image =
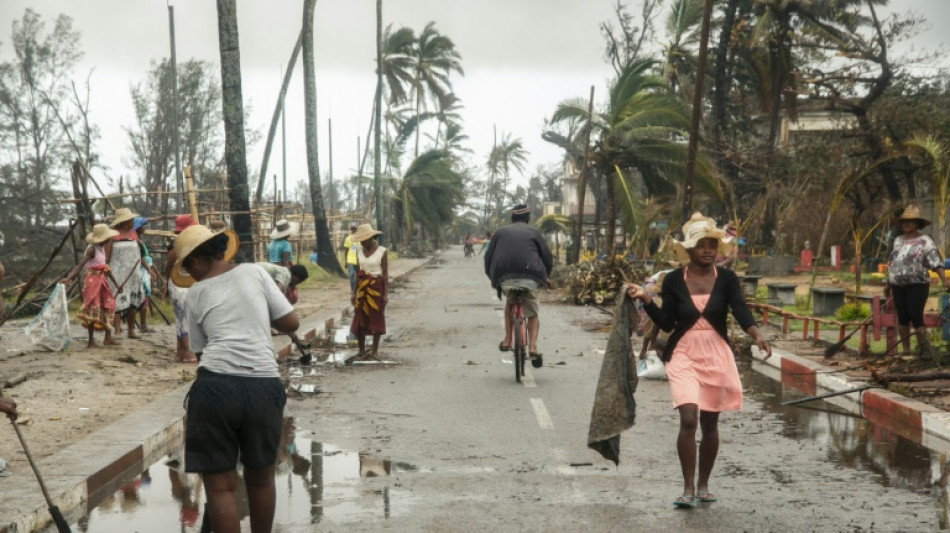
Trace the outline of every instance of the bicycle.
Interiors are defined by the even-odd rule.
[[[517,383],[521,383],[525,368],[525,362],[528,356],[528,351],[527,320],[523,312],[522,298],[524,294],[529,293],[528,289],[515,288],[509,290],[509,300],[511,303],[511,320],[513,331],[513,342],[511,348],[514,354],[515,378]]]

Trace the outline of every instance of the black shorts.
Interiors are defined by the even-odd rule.
[[[280,438],[286,396],[282,380],[278,378],[262,378],[227,375],[200,369],[187,397],[185,432],[185,466],[187,472],[204,473],[216,473],[235,469],[239,458],[244,467],[250,469],[259,468],[275,464]]]

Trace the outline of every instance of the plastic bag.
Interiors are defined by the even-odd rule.
[[[655,351],[649,350],[647,354],[646,358],[640,361],[637,366],[637,374],[639,378],[658,380],[666,380],[667,376],[663,362],[660,360]]]
[[[52,351],[60,351],[66,348],[71,339],[71,335],[65,287],[62,283],[57,283],[42,309],[24,329],[24,331],[34,345],[42,347]]]

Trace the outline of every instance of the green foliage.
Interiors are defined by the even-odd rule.
[[[811,310],[811,308],[808,295],[795,295],[795,303],[794,307],[796,311],[803,312],[807,312]]]
[[[863,320],[870,316],[871,312],[869,305],[862,303],[855,302],[845,304],[837,309],[835,313],[836,320],[843,322],[858,321]]]
[[[761,286],[756,288],[754,299],[756,303],[766,303],[768,298],[768,292],[767,287]]]

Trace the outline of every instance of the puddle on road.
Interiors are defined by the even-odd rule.
[[[749,364],[740,365],[740,371],[747,399],[760,403],[766,411],[778,414],[783,424],[782,434],[792,439],[816,441],[827,451],[827,460],[845,467],[873,473],[881,485],[932,495],[941,530],[950,529],[950,498],[947,491],[947,483],[950,473],[947,454],[935,451],[901,436],[897,433],[872,423],[866,419],[846,412],[840,407],[824,401],[815,401],[793,406],[782,406],[781,402],[808,396],[798,389],[788,387],[753,370]]]
[[[293,418],[286,418],[279,452],[275,484],[277,493],[274,531],[321,523],[324,519],[339,523],[350,523],[368,518],[385,519],[407,513],[416,502],[409,491],[372,478],[384,478],[399,472],[417,471],[414,466],[347,450],[328,444],[313,441],[294,431]],[[185,473],[179,461],[165,456],[107,498],[88,514],[72,525],[74,531],[93,533],[110,533],[118,531],[159,532],[176,531],[198,533],[201,529],[206,499],[199,475]],[[237,492],[239,513],[242,517],[242,531],[250,531],[247,494],[241,478]]]

